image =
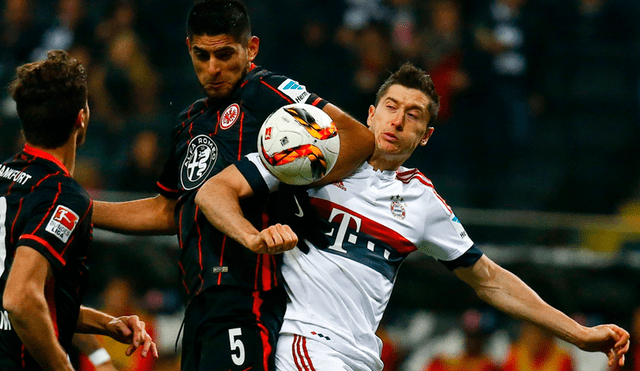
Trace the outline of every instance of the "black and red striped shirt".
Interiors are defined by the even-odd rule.
[[[239,161],[244,155],[257,151],[257,138],[260,127],[266,118],[278,108],[287,104],[304,102],[322,108],[326,105],[326,101],[309,92],[297,82],[284,76],[274,74],[260,67],[253,67],[229,98],[221,99],[202,99],[195,102],[179,116],[180,122],[173,131],[171,154],[158,181],[157,190],[166,197],[179,199],[176,209],[176,221],[179,226],[179,240],[181,251],[179,263],[183,286],[190,299],[206,288],[216,285],[229,285],[264,291],[280,285],[279,270],[281,256],[256,254],[227,237],[212,226],[194,203],[197,190],[208,179],[229,165]],[[268,223],[264,205],[253,200],[242,203],[244,215],[259,229],[265,228]]]
[[[88,194],[70,175],[64,165],[49,153],[26,145],[22,151],[0,165],[0,287],[3,294],[18,246],[27,246],[36,250],[45,257],[51,266],[54,275],[45,285],[45,295],[56,334],[61,345],[68,350],[76,326],[80,306],[87,282],[86,256],[92,237],[91,215],[92,211],[92,202]],[[24,369],[41,370],[26,350],[8,320],[7,313],[2,306],[2,295],[0,295],[0,370]]]

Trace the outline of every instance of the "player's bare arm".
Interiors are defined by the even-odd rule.
[[[52,274],[51,267],[45,257],[35,250],[26,246],[19,246],[16,251],[16,255],[8,278],[3,296],[3,305],[9,316],[12,325],[26,348],[44,370],[73,370],[66,353],[57,340],[45,295],[45,286]]]
[[[124,344],[132,344],[126,349],[125,353],[128,357],[140,348],[142,357],[147,357],[150,351],[153,357],[158,358],[157,347],[145,329],[145,323],[135,315],[128,316],[114,317],[100,311],[90,308],[81,306],[77,326],[77,333],[90,333],[108,336]]]
[[[624,365],[625,355],[629,348],[629,333],[616,325],[601,325],[593,327],[582,326],[566,315],[545,302],[527,285],[514,274],[504,269],[483,255],[473,266],[466,268],[459,268],[454,271],[457,276],[472,287],[480,298],[500,310],[515,318],[536,324],[551,332],[560,338],[575,345],[584,351],[599,351],[608,355],[610,367],[615,364]]]
[[[275,224],[259,232],[244,216],[240,206],[239,200],[253,195],[253,191],[247,181],[235,165],[231,165],[215,176],[210,179],[201,187],[196,196],[195,202],[205,215],[208,221],[222,232],[244,246],[257,253],[277,254],[294,248],[298,241],[296,234],[287,225]]]
[[[174,217],[174,211],[177,200],[171,199],[161,195],[144,199],[122,202],[116,202],[94,201],[94,207],[92,221],[95,227],[125,234],[146,235],[156,235],[160,234],[173,235],[177,233],[177,228]]]
[[[324,185],[341,179],[347,176],[372,154],[374,149],[373,133],[368,128],[334,105],[329,102],[323,109],[333,120],[336,124],[340,139],[340,152],[337,162],[331,171],[322,179],[315,185]]]

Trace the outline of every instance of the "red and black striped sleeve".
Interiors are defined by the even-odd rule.
[[[55,270],[61,270],[67,263],[67,259],[77,245],[82,245],[85,249],[91,240],[91,222],[92,202],[88,195],[72,179],[60,176],[45,183],[25,201],[30,204],[25,209],[29,210],[25,227],[18,240],[17,246],[28,246],[36,250],[44,256]]]

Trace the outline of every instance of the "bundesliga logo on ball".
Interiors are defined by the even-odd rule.
[[[327,113],[316,107],[308,104],[298,103],[281,107],[270,115],[262,125],[258,139],[258,149],[260,157],[267,168],[284,183],[296,185],[305,185],[317,181],[326,175],[333,167],[338,157],[340,144],[337,130],[335,124]]]

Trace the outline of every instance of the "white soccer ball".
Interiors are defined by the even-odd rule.
[[[260,157],[267,168],[284,183],[295,185],[306,185],[317,181],[326,175],[333,167],[338,157],[340,143],[336,126],[330,116],[320,109],[312,105],[301,103],[296,103],[281,107],[272,113],[264,122],[258,135],[258,149]]]

